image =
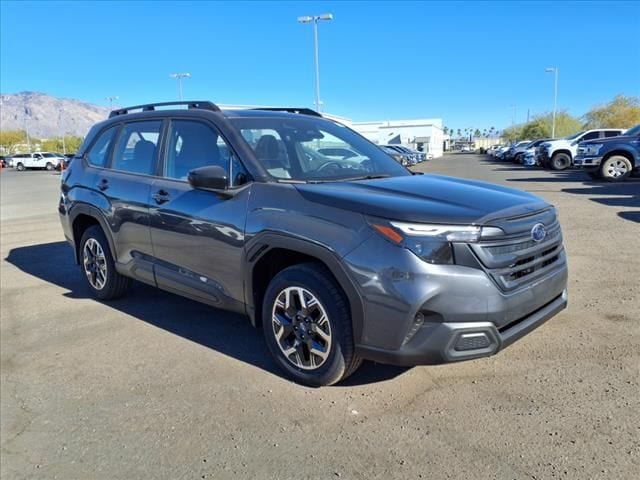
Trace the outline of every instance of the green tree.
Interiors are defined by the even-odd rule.
[[[584,115],[584,127],[588,129],[595,128],[629,128],[640,123],[640,97],[618,95],[610,102],[604,105],[594,107]]]
[[[480,137],[481,135],[481,131],[478,129],[477,128],[474,132],[474,137]]]
[[[461,129],[457,129],[457,135],[459,139],[462,135],[462,133]]]
[[[18,145],[25,144],[27,143],[26,133],[22,130],[6,130],[4,131],[0,131],[0,146],[5,154],[10,154],[15,153],[15,150]]]
[[[71,136],[65,136],[63,144],[62,137],[58,137],[41,141],[41,149],[45,151],[58,152],[63,152],[64,149],[68,153],[75,153],[79,148],[82,142],[83,141],[81,137]]]

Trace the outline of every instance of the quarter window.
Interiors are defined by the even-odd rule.
[[[100,135],[97,140],[88,152],[87,157],[88,162],[93,166],[104,167],[106,163],[108,152],[116,131],[118,127],[111,127]]]
[[[149,175],[153,173],[157,153],[162,121],[151,121],[137,122],[126,124],[122,129],[117,142],[112,168],[118,170],[134,173]]]

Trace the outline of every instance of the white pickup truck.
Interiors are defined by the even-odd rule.
[[[23,171],[27,169],[45,169],[51,171],[58,168],[60,162],[64,160],[64,156],[56,153],[46,152],[35,152],[33,153],[16,154],[11,157],[10,165],[19,171]]]
[[[542,143],[539,147],[538,152],[539,158],[537,158],[539,164],[546,168],[550,168],[554,170],[564,170],[572,166],[573,159],[577,153],[578,144],[583,141],[596,139],[613,137],[621,135],[624,129],[594,129],[579,132],[573,135],[564,138],[552,140]]]

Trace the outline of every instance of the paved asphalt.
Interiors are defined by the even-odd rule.
[[[1,204],[0,323],[0,472],[2,479],[335,479],[548,479],[632,479],[640,470],[640,180],[614,185],[593,182],[578,172],[559,173],[527,170],[474,155],[449,155],[419,166],[419,170],[491,181],[534,192],[558,206],[570,263],[570,308],[496,357],[452,365],[406,369],[368,364],[342,385],[318,389],[303,388],[282,378],[259,335],[244,319],[138,284],[125,299],[105,304],[91,299],[61,233],[56,211],[59,176],[51,173],[3,171],[0,175]]]

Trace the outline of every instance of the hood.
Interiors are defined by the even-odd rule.
[[[626,143],[638,140],[638,136],[629,136],[619,135],[621,136],[603,138],[588,140],[579,143],[581,144],[579,145],[599,144],[622,143]]]
[[[313,184],[298,184],[294,186],[305,199],[316,203],[389,219],[413,222],[486,225],[492,220],[533,213],[550,207],[545,201],[538,197],[522,191],[488,183],[436,175],[416,175],[370,180]]]

